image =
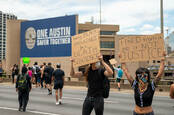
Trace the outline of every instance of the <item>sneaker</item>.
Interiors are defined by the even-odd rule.
[[[23,108],[23,112],[27,111],[26,110],[26,108]]]
[[[52,95],[52,91],[50,91],[49,90],[48,95]]]
[[[23,108],[19,107],[18,111],[22,111],[22,109]]]
[[[59,104],[61,105],[62,104],[62,100],[59,100]]]
[[[56,105],[59,105],[59,102],[56,102]]]
[[[120,88],[118,88],[118,91],[120,91]]]

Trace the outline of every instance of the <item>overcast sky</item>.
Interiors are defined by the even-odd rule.
[[[119,34],[148,34],[159,33],[160,31],[160,0],[101,0],[102,1],[102,6],[101,4],[102,10],[102,24],[113,24],[120,25],[120,30]],[[67,15],[78,14],[79,16],[79,22],[82,23],[89,21],[91,21],[92,16],[94,20],[94,23],[99,23],[99,0],[0,0],[0,11],[4,12],[5,13],[11,13],[15,14],[18,18],[19,19],[24,19],[33,20],[47,18]],[[174,31],[174,0],[164,0],[164,21],[165,31],[168,27],[169,33],[173,31]]]

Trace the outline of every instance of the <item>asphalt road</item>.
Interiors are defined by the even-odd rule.
[[[14,86],[5,86],[0,84],[0,115],[81,115],[83,101],[86,95],[86,91],[87,90],[83,89],[65,88],[63,92],[64,93],[63,98],[63,104],[61,105],[56,106],[55,104],[55,100],[54,91],[52,96],[48,96],[47,93],[47,89],[33,88],[30,94],[30,100],[26,112],[19,112],[18,109],[17,93],[15,91]],[[110,96],[109,98],[105,100],[105,104],[104,115],[132,115],[133,107],[134,109],[134,100],[133,95],[132,93],[128,93],[112,92],[111,90]],[[152,106],[155,113],[155,115],[174,115],[174,100],[172,100],[167,96],[154,96],[153,102]],[[95,115],[94,110],[91,115]]]

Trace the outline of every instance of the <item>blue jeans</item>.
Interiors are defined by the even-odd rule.
[[[154,112],[153,111],[149,113],[143,114],[139,114],[134,111],[133,110],[133,115],[154,115]]]
[[[83,104],[82,115],[90,115],[94,107],[95,113],[97,115],[103,115],[104,109],[104,98],[102,97],[86,97]]]

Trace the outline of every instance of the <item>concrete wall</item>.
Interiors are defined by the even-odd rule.
[[[23,20],[7,20],[7,34],[6,49],[6,64],[5,71],[9,74],[11,73],[10,69],[14,64],[18,64],[19,66],[20,62],[19,64],[20,60],[20,25]]]

